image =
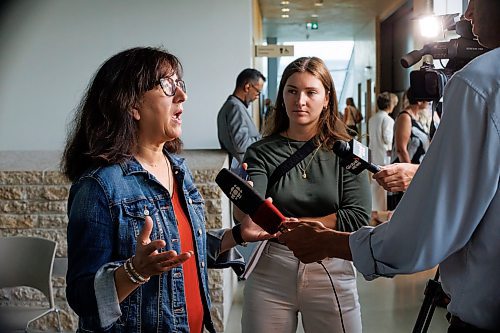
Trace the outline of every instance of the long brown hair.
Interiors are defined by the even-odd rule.
[[[131,113],[133,106],[138,104],[144,93],[154,88],[162,77],[170,76],[175,73],[180,79],[182,75],[182,66],[179,60],[175,56],[160,48],[138,47],[123,51],[113,56],[103,63],[92,79],[77,109],[71,125],[61,163],[61,168],[63,172],[71,181],[75,181],[87,169],[119,163],[131,157],[136,147],[138,126]],[[164,147],[167,151],[177,153],[181,151],[182,141],[178,139],[165,143]]]
[[[347,134],[346,126],[339,117],[337,98],[333,80],[328,69],[322,60],[316,57],[302,57],[295,60],[286,67],[283,73],[280,83],[275,106],[266,123],[263,135],[267,136],[282,132],[288,129],[289,125],[289,119],[287,115],[283,96],[284,88],[289,77],[296,73],[301,73],[308,72],[320,80],[324,87],[329,98],[329,102],[327,108],[321,112],[317,126],[317,134],[314,141],[318,145],[323,144],[324,148],[331,149],[335,141],[340,140],[350,140],[351,137]]]

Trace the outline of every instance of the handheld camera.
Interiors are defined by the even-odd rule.
[[[470,22],[462,18],[461,20],[446,27],[447,30],[454,30],[461,37],[444,42],[434,42],[427,44],[420,50],[414,50],[401,58],[401,65],[405,68],[409,68],[422,59],[422,57],[428,55],[433,56],[430,60],[424,58],[424,62],[420,69],[410,73],[410,85],[415,97],[419,101],[438,101],[442,96],[445,85],[452,74],[463,67],[471,60],[489,50],[478,43],[472,32],[472,26]],[[435,69],[431,59],[450,59],[444,69]]]

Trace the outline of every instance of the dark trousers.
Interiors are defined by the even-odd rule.
[[[481,329],[469,324],[464,322],[457,317],[449,314],[448,313],[447,317],[450,323],[450,325],[447,332],[450,333],[493,333],[497,332],[498,333],[500,331],[493,331],[489,330]]]

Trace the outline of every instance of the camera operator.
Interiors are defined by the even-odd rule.
[[[397,274],[407,274],[432,268],[439,263],[443,288],[451,300],[447,310],[451,313],[449,332],[500,332],[500,290],[498,283],[500,276],[500,190],[500,65],[500,23],[500,0],[471,0],[465,14],[466,19],[472,21],[473,31],[480,44],[492,50],[474,59],[448,81],[444,93],[443,118],[428,151],[413,180],[390,221],[374,228],[364,227],[353,233],[345,233],[326,228],[319,222],[313,221],[289,222],[284,224],[291,230],[279,236],[301,261],[309,264],[329,256],[353,260],[356,267],[369,280],[382,276],[391,277]]]

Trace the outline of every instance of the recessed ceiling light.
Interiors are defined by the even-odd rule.
[[[284,18],[289,18],[289,15],[287,14],[282,14],[281,17]]]
[[[289,1],[281,1],[281,5],[288,5],[289,3]]]
[[[319,0],[315,2],[314,5],[315,6],[319,7],[323,6],[323,1],[321,0]]]
[[[311,17],[314,18],[318,18],[318,14],[311,14]]]
[[[282,8],[281,11],[284,12],[289,12],[290,10],[291,9],[284,7],[286,8]]]

